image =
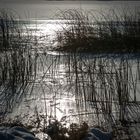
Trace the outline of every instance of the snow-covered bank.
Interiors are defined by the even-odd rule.
[[[38,140],[40,139],[36,138],[34,134],[28,130],[22,127],[16,126],[12,127],[0,127],[0,140]]]
[[[0,140],[38,140],[40,139],[36,138],[34,134],[28,130],[22,127],[17,126],[11,127],[6,127],[2,126],[1,128],[0,126]],[[92,128],[87,134],[85,138],[81,140],[112,140],[112,133],[110,132],[104,132],[96,128]]]
[[[95,128],[92,128],[88,133],[86,136],[83,140],[112,140],[113,138],[112,132],[104,132],[99,129]]]

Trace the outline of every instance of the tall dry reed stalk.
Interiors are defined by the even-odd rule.
[[[23,94],[25,89],[28,84],[28,82],[33,80],[35,76],[36,53],[32,51],[32,40],[31,35],[28,30],[22,22],[18,19],[17,20],[17,16],[12,13],[13,12],[9,13],[6,11],[0,11],[0,90],[1,88],[0,96],[0,100],[4,106],[2,111],[0,112],[6,113],[7,109],[10,110],[15,102],[22,98],[20,98]]]
[[[129,106],[132,102],[137,105],[137,98],[138,94],[137,87],[139,82],[137,74],[139,70],[139,58],[135,60],[129,59],[129,58],[128,54],[126,58],[126,56],[122,55],[116,58],[112,57],[105,57],[93,55],[82,53],[76,53],[76,54],[68,56],[71,61],[69,68],[74,74],[70,79],[75,82],[74,86],[75,90],[76,100],[80,100],[81,104],[85,104],[85,110],[87,109],[88,111],[89,104],[93,105],[93,112],[96,113],[99,125],[103,117],[107,124],[111,123],[111,125],[116,125],[118,120],[123,124],[128,121],[129,123],[129,115],[128,115],[131,111],[128,114]],[[131,116],[131,120],[135,121],[135,115]],[[138,116],[138,112],[134,112],[137,114]],[[134,74],[136,71],[136,75]],[[101,116],[100,114],[102,114],[102,118]]]
[[[57,36],[58,44],[63,44],[58,46],[57,50],[65,51],[70,52],[82,52],[103,53],[124,53],[139,52],[140,28],[140,22],[139,20],[140,18],[138,13],[130,11],[128,12],[118,13],[114,11],[116,10],[111,10],[108,14],[106,13],[98,12],[98,16],[91,11],[90,12],[86,12],[74,9],[70,9],[72,10],[68,10],[62,11],[60,13],[60,19],[67,21],[65,22],[66,26],[64,26],[61,34],[58,33]]]

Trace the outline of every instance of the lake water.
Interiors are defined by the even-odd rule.
[[[139,104],[133,105],[133,101],[135,101],[135,95],[137,101],[140,101],[140,77],[138,61],[140,63],[140,59],[135,57],[126,55],[125,57],[121,55],[116,55],[116,57],[113,55],[104,55],[98,56],[90,54],[77,54],[76,56],[73,54],[63,54],[56,52],[47,51],[46,55],[43,51],[39,51],[37,61],[37,73],[35,81],[30,81],[26,89],[23,100],[19,102],[17,100],[17,105],[15,105],[13,112],[9,113],[9,117],[22,119],[23,123],[37,126],[37,116],[38,114],[41,122],[40,127],[44,127],[43,126],[44,119],[56,119],[65,123],[80,123],[84,121],[88,123],[90,126],[95,125],[105,126],[107,128],[111,128],[111,126],[115,124],[119,118],[119,113],[120,107],[118,102],[119,88],[122,90],[122,98],[128,95],[130,102],[126,108],[126,119],[133,121],[133,119],[138,120],[140,111],[139,109]],[[138,110],[131,114],[133,110]],[[107,114],[111,111],[111,116]],[[105,110],[106,114],[103,114]]]
[[[116,9],[119,13],[124,10],[130,10],[139,9],[140,5],[140,2],[138,1],[80,1],[73,2],[69,1],[65,2],[49,1],[44,1],[40,2],[33,2],[35,3],[27,2],[0,2],[0,8],[3,9],[7,8],[10,9],[14,10],[16,14],[18,14],[21,18],[25,19],[29,18],[38,19],[49,19],[54,17],[55,13],[57,13],[58,10],[73,9],[82,9],[88,11],[92,10],[96,12],[97,11],[102,11],[102,13],[110,10],[111,9]]]
[[[44,42],[40,39],[39,45],[37,46],[38,50],[37,65],[37,75],[35,80],[33,83],[29,83],[27,87],[25,97],[20,104],[20,107],[19,102],[13,112],[9,114],[12,118],[19,117],[28,124],[30,123],[34,125],[37,118],[36,114],[40,115],[41,123],[43,123],[45,117],[50,118],[54,118],[59,120],[63,120],[69,122],[80,122],[85,121],[92,125],[112,125],[108,123],[110,118],[106,115],[104,111],[112,111],[113,113],[111,122],[116,121],[119,115],[119,106],[117,101],[118,97],[117,88],[121,82],[120,88],[123,87],[131,94],[129,96],[131,101],[135,101],[135,94],[138,101],[140,100],[139,91],[140,91],[139,84],[140,73],[139,72],[139,60],[134,57],[130,58],[124,57],[127,59],[121,59],[121,56],[111,57],[106,57],[106,55],[100,57],[89,54],[81,54],[76,56],[72,54],[61,54],[57,52],[47,51],[44,48],[49,46],[50,44],[54,46],[56,42],[53,41],[55,32],[62,29],[62,25],[64,21],[59,21],[55,15],[59,10],[72,9],[82,9],[86,11],[104,12],[108,13],[110,9],[114,9],[121,13],[129,8],[129,10],[135,11],[139,10],[140,2],[136,1],[130,1],[96,2],[98,1],[90,2],[85,1],[79,2],[55,2],[38,2],[33,3],[33,4],[29,2],[25,3],[20,2],[18,3],[1,3],[0,8],[7,8],[15,10],[20,15],[21,19],[26,20],[30,20],[30,24],[25,25],[32,31],[34,36],[40,37],[40,34],[48,40]],[[140,112],[137,112],[132,115],[137,120],[139,116],[136,115]],[[130,119],[132,114],[125,116]],[[136,109],[138,106],[132,106],[132,109]],[[127,107],[126,110],[132,112]],[[130,75],[126,77],[125,73]],[[124,77],[121,77],[121,74],[124,74]],[[62,24],[57,25],[58,22]],[[117,73],[119,77],[116,76],[116,72]],[[106,103],[103,104],[104,99]],[[103,74],[99,74],[100,71]],[[44,50],[46,51],[44,54]],[[85,99],[87,100],[85,103]]]

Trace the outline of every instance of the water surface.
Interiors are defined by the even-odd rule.
[[[60,20],[59,21],[55,15],[59,10],[71,9],[82,9],[86,11],[92,11],[104,13],[104,12],[109,13],[111,9],[115,9],[119,14],[123,12],[128,9],[134,11],[139,9],[140,2],[136,1],[126,1],[100,2],[96,1],[92,2],[55,2],[57,1],[52,2],[48,1],[49,2],[21,3],[23,2],[15,3],[1,3],[0,7],[5,9],[8,8],[17,11],[17,14],[20,15],[23,20],[29,21],[29,23],[26,23],[27,28],[32,32],[33,36],[39,38],[38,44],[35,49],[38,49],[37,64],[37,74],[36,78],[33,82],[29,83],[25,92],[25,96],[19,106],[19,101],[14,109],[14,110],[9,116],[11,115],[11,117],[19,116],[24,119],[25,122],[28,123],[35,119],[38,113],[41,117],[43,123],[45,117],[59,119],[66,118],[70,122],[80,122],[85,121],[92,125],[94,124],[100,125],[104,124],[111,125],[107,123],[109,118],[105,114],[102,109],[108,109],[108,104],[111,108],[113,113],[113,118],[118,119],[119,113],[118,96],[116,88],[117,84],[116,83],[124,80],[122,86],[126,86],[130,85],[127,90],[131,93],[129,96],[131,101],[134,101],[134,96],[133,91],[136,95],[138,101],[140,97],[139,94],[139,80],[137,77],[139,73],[136,59],[128,59],[128,65],[122,65],[122,61],[121,56],[115,57],[106,57],[106,54],[102,57],[89,54],[78,55],[65,54],[67,53],[61,54],[57,52],[48,51],[48,46],[52,47],[58,44],[54,40],[55,33],[62,30],[62,25],[65,26],[65,21]],[[128,81],[124,81],[127,79],[121,79],[121,75],[117,82],[115,77],[115,68],[120,71],[119,66],[122,66],[122,73],[125,74],[127,66],[130,66],[129,72],[130,76]],[[105,96],[109,96],[108,98],[113,100],[113,102],[106,104],[102,104],[103,99],[107,97]],[[103,75],[100,75],[100,70],[104,70]],[[107,87],[110,91],[105,91]],[[136,87],[136,91],[132,90]],[[96,93],[97,97],[93,97]],[[113,91],[115,91],[113,96],[112,93]],[[104,78],[105,82],[101,80]],[[136,84],[132,84],[133,81]],[[105,102],[109,102],[106,99]]]
[[[118,12],[122,12],[129,9],[130,10],[139,9],[140,5],[140,2],[138,1],[75,1],[68,1],[64,2],[58,1],[43,1],[41,2],[33,2],[35,3],[27,2],[0,2],[0,8],[3,9],[10,9],[14,10],[16,14],[18,14],[21,18],[25,19],[29,18],[42,19],[48,19],[54,17],[58,10],[73,9],[82,9],[86,11],[88,11],[92,10],[96,12],[97,11],[101,11],[102,13],[111,9],[117,9]]]

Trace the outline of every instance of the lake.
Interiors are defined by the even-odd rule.
[[[55,51],[51,51],[49,47],[54,47],[59,44],[55,40],[55,35],[56,31],[61,31],[65,25],[65,21],[60,20],[56,15],[59,11],[67,9],[74,9],[97,12],[97,16],[105,12],[108,14],[113,8],[120,14],[129,9],[135,12],[139,10],[140,5],[140,1],[115,1],[101,2],[95,1],[67,2],[46,1],[42,2],[37,2],[33,3],[29,2],[25,3],[22,2],[14,3],[1,2],[0,8],[4,8],[13,9],[20,17],[22,23],[23,21],[33,36],[33,47],[33,53],[36,53],[35,60],[35,79],[28,81],[27,87],[24,90],[23,98],[15,101],[14,108],[8,110],[8,118],[20,119],[27,125],[29,124],[33,126],[37,125],[38,117],[40,121],[39,127],[44,127],[44,121],[50,119],[55,119],[65,123],[80,123],[84,121],[88,123],[91,127],[93,125],[104,126],[108,129],[114,126],[123,115],[128,121],[133,122],[139,120],[139,104],[132,104],[140,101],[140,59],[139,54],[135,54],[131,55],[127,54],[107,54],[97,55],[90,53],[62,53]],[[0,93],[4,93],[2,88]],[[25,35],[29,35],[27,34],[25,29]]]
[[[138,1],[78,1],[74,2],[69,1],[65,2],[49,1],[44,1],[40,2],[33,2],[35,3],[29,2],[0,2],[0,8],[4,8],[13,9],[17,15],[18,14],[21,18],[26,19],[28,18],[33,19],[49,19],[54,17],[55,13],[57,13],[58,10],[71,9],[82,9],[87,11],[94,10],[95,12],[98,11],[109,11],[110,9],[114,9],[118,10],[119,13],[124,10],[139,9],[140,5],[140,2]]]

